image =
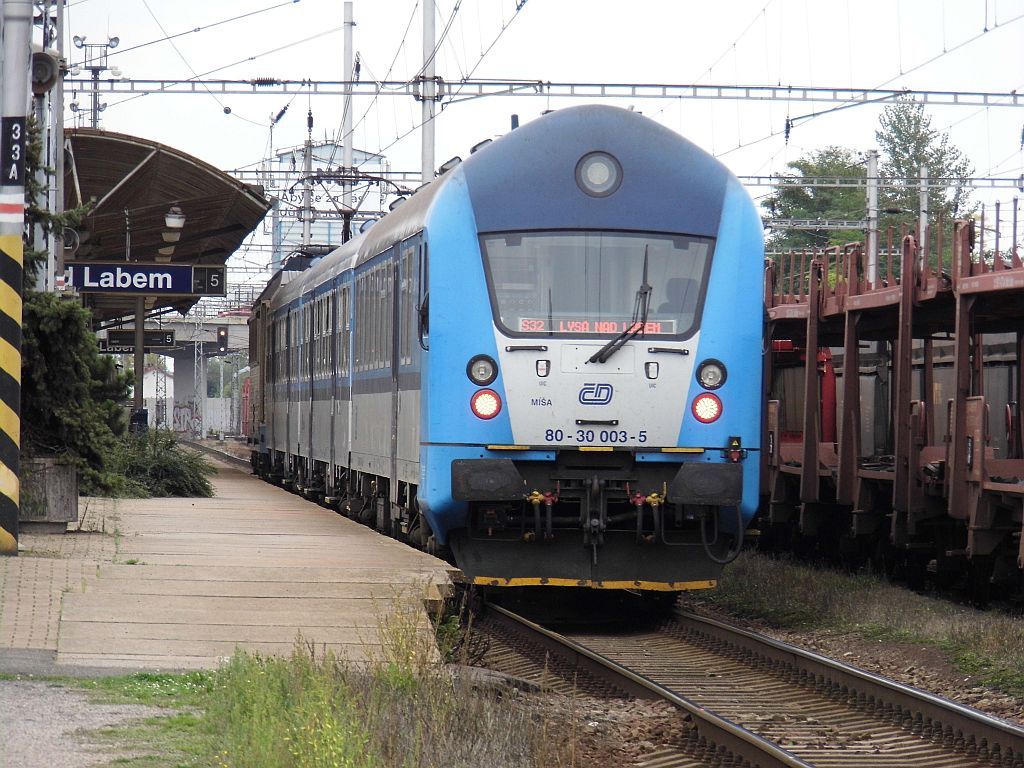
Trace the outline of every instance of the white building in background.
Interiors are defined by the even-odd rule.
[[[239,399],[204,397],[198,405],[202,410],[201,422],[197,420],[197,415],[193,412],[195,405],[190,403],[174,405],[174,370],[164,371],[148,366],[145,370],[143,391],[144,397],[144,406],[148,411],[148,423],[150,427],[171,429],[177,432],[191,436],[197,425],[201,423],[205,432],[235,433],[238,429],[238,417]],[[173,367],[173,361],[169,360],[169,367]],[[205,377],[202,387],[205,392]]]
[[[273,251],[271,269],[277,272],[288,254],[303,244],[303,192],[304,145],[279,151],[264,182],[267,196],[275,202],[270,216]],[[311,190],[313,217],[311,223],[310,244],[339,246],[343,241],[344,219],[342,213],[342,184],[338,181],[318,180],[313,182]],[[353,207],[357,210],[351,232],[357,233],[361,221],[381,215],[388,192],[386,185],[361,180],[353,188]],[[312,167],[314,175],[317,171],[341,170],[343,154],[342,145],[326,141],[312,144]],[[383,156],[353,148],[353,165],[363,174],[378,176],[391,168]]]
[[[143,386],[144,407],[148,410],[148,426],[165,428],[170,427],[173,414],[174,376],[173,370],[163,371],[146,365],[144,373]]]

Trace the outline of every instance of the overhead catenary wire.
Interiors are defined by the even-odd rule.
[[[256,60],[312,41],[340,31],[343,27],[335,27],[317,33],[308,37],[279,46],[215,68],[188,78],[170,81],[166,87],[176,84],[199,81],[203,78],[250,61]],[[149,93],[138,93],[108,104],[108,108],[121,105],[149,95]],[[262,123],[256,123],[262,127]]]
[[[173,36],[168,36],[166,31],[163,25],[150,6],[147,0],[142,0],[144,6],[149,13],[176,53],[196,79],[200,77],[173,40]],[[226,114],[230,114],[236,118],[255,125],[261,125],[261,124],[237,114],[226,108],[225,106],[208,87],[207,92],[222,109]]]
[[[285,0],[272,6],[270,6],[241,14],[209,24],[169,35],[143,43],[112,51],[107,54],[109,58],[156,44],[172,40],[184,36],[210,30],[216,27],[262,14],[266,12],[287,6],[297,4],[301,0]]]
[[[888,85],[901,76],[906,75],[931,64],[949,54],[954,52],[967,45],[978,40],[990,31],[986,27],[984,31],[967,39],[948,49],[944,46],[943,51],[921,62],[909,69],[904,71],[901,63],[899,75],[894,76],[875,86],[874,89],[880,89]],[[857,103],[847,104],[802,115],[791,118],[790,125],[795,126],[798,121],[808,121],[818,117],[861,105],[862,101]],[[1024,18],[1024,12],[1005,22],[1000,26],[1006,26]]]

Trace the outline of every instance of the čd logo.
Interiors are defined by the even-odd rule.
[[[606,405],[611,402],[613,395],[613,386],[605,383],[593,384],[588,383],[583,385],[579,394],[579,403],[586,405]]]

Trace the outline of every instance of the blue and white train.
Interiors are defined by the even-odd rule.
[[[278,272],[252,310],[251,327],[253,462],[255,471],[413,544],[451,555],[469,582],[498,586],[553,585],[616,589],[674,591],[714,586],[724,563],[737,551],[758,499],[762,380],[762,223],[748,194],[723,165],[690,142],[640,114],[605,106],[580,106],[547,114],[484,146],[424,187],[375,225],[302,272]]]

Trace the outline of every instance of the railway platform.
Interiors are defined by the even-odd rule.
[[[353,662],[380,657],[387,616],[439,598],[455,572],[449,564],[414,550],[306,500],[258,480],[237,466],[216,461],[215,496],[209,499],[81,499],[79,521],[64,535],[22,533],[18,558],[0,558],[0,673],[78,674],[105,670],[177,670],[214,667],[238,648],[267,655],[288,655],[300,640]]]

